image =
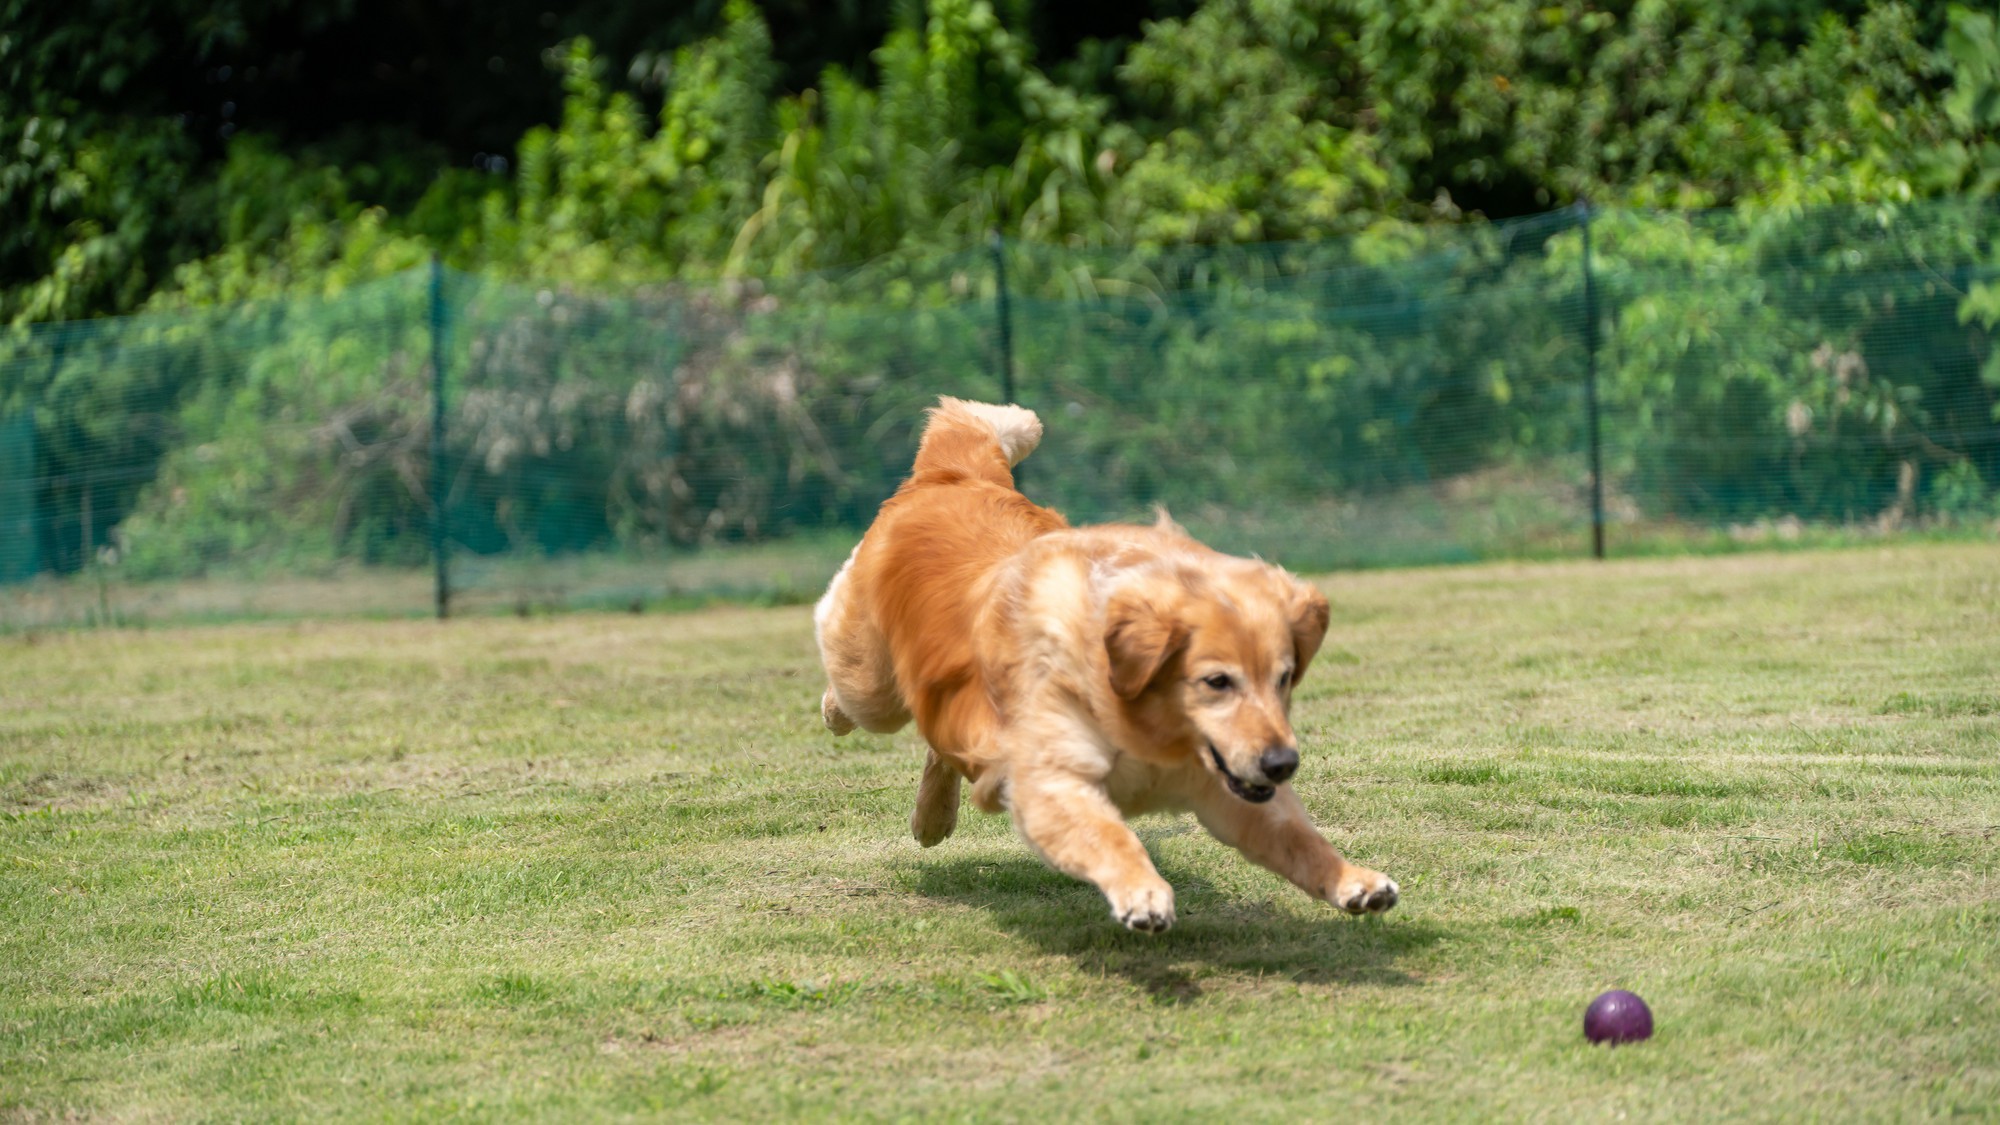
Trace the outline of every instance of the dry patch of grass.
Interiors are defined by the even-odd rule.
[[[15,635],[0,646],[0,1115],[143,1117],[537,1115],[1279,1118],[1377,1112],[1429,1117],[1884,1118],[1990,1112],[2000,1098],[2000,547],[1948,545],[1608,564],[1511,565],[1332,577],[1334,633],[1300,700],[1304,799],[1349,853],[1400,878],[1405,904],[1380,921],[1333,916],[1173,817],[1142,821],[1142,836],[1179,892],[1182,924],[1160,939],[1115,929],[1096,894],[1034,862],[1002,821],[973,816],[944,847],[922,852],[905,835],[918,758],[913,738],[833,740],[818,728],[809,612],[801,608],[434,622],[306,623]],[[1652,1001],[1660,1033],[1637,1049],[1591,1049],[1580,1038],[1582,1005],[1615,985]]]

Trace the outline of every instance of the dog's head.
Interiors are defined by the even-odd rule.
[[[1105,641],[1112,689],[1125,704],[1127,715],[1156,746],[1196,754],[1240,799],[1264,802],[1295,772],[1300,758],[1288,714],[1293,690],[1322,644],[1330,611],[1324,594],[1273,566],[1233,559],[1228,566],[1193,571],[1176,567],[1140,578],[1117,592],[1107,606]]]

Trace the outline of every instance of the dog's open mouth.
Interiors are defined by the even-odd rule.
[[[1275,794],[1275,786],[1246,783],[1235,776],[1228,768],[1211,741],[1207,746],[1208,751],[1215,766],[1225,780],[1230,791],[1240,798],[1252,803],[1263,803],[1270,800]]]

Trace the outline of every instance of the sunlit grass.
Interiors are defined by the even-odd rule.
[[[997,819],[973,816],[938,850],[919,851],[905,827],[919,759],[913,738],[833,740],[820,729],[808,610],[782,609],[45,633],[0,638],[0,1114],[40,1117],[563,1116],[1324,1119],[1368,1113],[1455,1118],[1892,1118],[1993,1112],[2000,1085],[2000,547],[1951,545],[1617,563],[1489,566],[1334,577],[1334,631],[1300,698],[1304,798],[1342,847],[1403,883],[1404,905],[1380,921],[1336,917],[1214,843],[1183,817],[1141,821],[1141,833],[1179,894],[1181,925],[1158,939],[1117,929],[1095,892],[1044,869]],[[1660,1030],[1643,1047],[1589,1048],[1579,1032],[1586,1001],[1614,985],[1648,997]]]

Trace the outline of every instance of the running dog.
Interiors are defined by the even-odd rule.
[[[830,731],[895,732],[914,719],[929,748],[910,825],[920,845],[932,847],[955,830],[963,780],[980,810],[1010,813],[1019,834],[1053,866],[1101,889],[1115,918],[1134,931],[1163,932],[1176,919],[1173,892],[1124,818],[1153,810],[1190,809],[1214,836],[1316,897],[1354,914],[1385,912],[1399,901],[1394,880],[1348,861],[1318,833],[1288,782],[1300,764],[1289,702],[1329,628],[1325,595],[1278,567],[1209,550],[1161,512],[1157,524],[1076,527],[1016,491],[1012,469],[1040,443],[1042,424],[1028,409],[943,398],[930,415],[910,476],[888,501],[816,607],[816,636],[828,683],[820,709]]]

